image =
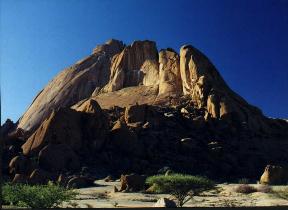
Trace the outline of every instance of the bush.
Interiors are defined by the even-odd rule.
[[[167,176],[163,175],[159,175],[153,176],[147,178],[146,183],[152,186],[153,184],[155,187],[155,191],[158,193],[168,193],[175,197],[178,201],[178,205],[181,207],[194,196],[204,191],[209,190],[215,187],[215,185],[212,181],[208,179],[203,177],[187,175],[177,174],[172,174]],[[184,199],[188,196],[189,196],[186,200]]]
[[[71,200],[76,197],[77,193],[54,184],[42,185],[34,185],[34,186],[23,184],[17,184],[13,185],[9,184],[5,184],[2,188],[3,200],[6,204],[15,205],[20,207],[43,208],[50,208],[59,206],[62,202]]]
[[[245,184],[243,184],[239,186],[235,189],[235,192],[239,193],[248,194],[255,192],[257,192],[257,189],[255,187]]]

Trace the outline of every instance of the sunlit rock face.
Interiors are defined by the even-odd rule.
[[[157,84],[158,80],[158,53],[155,42],[149,41],[135,41],[130,45],[124,48],[122,52],[114,57],[112,63],[111,69],[110,80],[104,89],[104,92],[110,92],[118,90],[125,87],[135,86],[143,84],[150,85]]]
[[[46,87],[38,94],[28,109],[20,119],[18,127],[22,128],[25,130],[35,130],[40,123],[51,114],[53,110],[57,110],[61,107],[69,107],[83,99],[90,97],[96,88],[102,87],[109,82],[111,61],[114,55],[121,52],[124,47],[122,42],[114,40],[111,40],[106,43],[95,48],[92,55],[79,61],[75,64],[59,73],[54,79],[50,81]]]
[[[174,50],[170,49],[165,49],[167,50],[161,50],[159,53],[159,94],[164,94],[168,93],[172,95],[175,94],[181,95],[182,93],[182,82],[180,72],[179,56]]]
[[[215,67],[205,55],[191,45],[185,45],[180,48],[179,54],[174,50],[170,48],[158,51],[155,42],[146,40],[144,41],[135,41],[130,45],[126,46],[123,42],[112,39],[103,44],[96,47],[91,55],[59,73],[38,95],[34,100],[31,105],[21,118],[18,127],[27,130],[34,131],[53,111],[63,107],[69,107],[82,101],[92,98],[98,101],[100,106],[109,107],[117,105],[124,107],[136,103],[140,103],[169,105],[173,100],[183,96],[189,96],[194,107],[205,110],[205,119],[208,120],[211,118],[224,120],[228,122],[241,124],[245,123],[249,128],[260,131],[269,132],[269,120],[263,116],[259,109],[250,105],[242,98],[230,89]]]

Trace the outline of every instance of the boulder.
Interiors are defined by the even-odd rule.
[[[82,155],[91,155],[88,153],[92,153],[101,149],[103,145],[106,140],[108,133],[108,124],[107,119],[102,110],[97,109],[98,113],[89,113],[77,111],[73,109],[67,108],[62,108],[57,111],[53,112],[50,117],[45,120],[34,133],[33,133],[22,147],[24,155],[37,155],[43,148],[49,144],[64,144],[71,148],[75,152]]]
[[[149,188],[144,191],[147,193],[152,193],[150,194],[156,193],[156,189],[157,187],[155,183],[153,183]]]
[[[29,170],[29,161],[25,156],[21,155],[20,156],[16,156],[13,158],[11,160],[9,164],[9,172],[14,174],[27,174],[27,173]]]
[[[64,170],[76,170],[80,168],[80,164],[78,156],[75,153],[70,147],[64,144],[49,144],[43,148],[39,153],[39,166],[42,168],[47,170],[56,172]]]
[[[135,132],[131,131],[124,122],[118,121],[117,121],[115,125],[113,127],[110,132],[110,139],[109,146],[113,148],[112,149],[122,153],[124,153],[128,155],[142,156],[143,155],[145,150],[144,146],[141,141],[139,141],[137,136]]]
[[[97,102],[96,100],[92,99],[87,99],[89,100],[84,100],[83,103],[77,103],[76,105],[72,106],[72,109],[76,109],[74,110],[81,112],[88,113],[96,115],[98,115],[94,117],[98,117],[103,118],[103,114],[102,110],[100,106]]]
[[[103,181],[108,182],[113,182],[113,178],[109,175],[103,179],[105,180]]]
[[[46,171],[42,169],[35,169],[30,175],[29,179],[28,180],[29,183],[32,184],[46,184],[50,181],[56,181],[57,177],[56,175]]]
[[[121,182],[121,186],[120,191],[130,192],[134,192],[138,191],[143,190],[145,185],[145,181],[147,177],[148,176],[142,175],[132,174],[130,175],[121,175],[120,182]]]
[[[170,208],[176,208],[177,206],[175,202],[174,201],[167,198],[161,198],[152,206],[155,207]]]
[[[3,125],[1,125],[1,130],[0,132],[2,137],[5,137],[6,136],[16,128],[16,124],[12,121],[13,120],[7,119]]]
[[[95,180],[89,177],[81,176],[75,176],[77,177],[73,177],[68,181],[67,186],[67,188],[72,188],[77,189],[81,188],[90,187],[94,185],[94,182]]]
[[[288,182],[288,168],[286,168],[279,166],[271,165],[267,165],[265,168],[264,172],[261,177],[260,179],[260,183],[263,184],[275,185],[278,184],[287,184]]]
[[[15,184],[17,183],[18,185],[18,183],[23,184],[27,184],[28,183],[27,179],[28,177],[26,175],[22,174],[15,174],[14,179],[13,177],[12,183]]]
[[[147,104],[143,104],[141,105],[135,104],[137,105],[134,105],[126,107],[125,112],[125,121],[127,124],[130,123],[145,122],[146,118],[147,108],[148,108]]]
[[[115,186],[113,186],[113,191],[112,192],[114,193],[119,192],[118,188]]]
[[[66,187],[69,180],[69,178],[63,174],[60,174],[57,179],[57,183],[61,186]]]

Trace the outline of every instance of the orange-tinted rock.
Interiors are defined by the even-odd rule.
[[[133,174],[129,175],[121,175],[120,182],[121,180],[121,186],[120,191],[130,192],[134,192],[139,191],[144,189],[145,182],[146,178],[146,176],[142,175]]]
[[[34,132],[22,147],[24,155],[29,155],[38,154],[40,150],[50,143],[57,144],[65,144],[77,153],[85,152],[87,150],[99,150],[105,141],[107,137],[108,131],[108,127],[107,120],[104,114],[102,114],[102,109],[95,113],[91,113],[79,112],[72,109],[67,108],[63,108],[55,112],[53,112],[49,118],[44,121],[38,129]],[[85,141],[83,140],[83,136],[86,136]]]
[[[179,55],[174,51],[170,49],[166,49],[168,50],[163,50],[159,52],[159,94],[167,94],[174,95],[172,94],[178,95],[182,94],[182,82],[180,72],[180,66]]]
[[[264,172],[261,177],[260,179],[260,183],[263,184],[275,185],[276,184],[287,184],[288,180],[288,168],[286,168],[279,166],[271,165],[267,165],[265,168]]]
[[[149,78],[151,78],[150,74],[157,76],[158,68],[152,63],[158,62],[158,52],[156,47],[156,43],[151,41],[135,41],[130,45],[125,47],[121,53],[115,56],[112,61],[110,80],[108,84],[103,88],[104,92],[110,92],[115,91],[121,89],[125,87],[136,86],[143,83],[144,79],[146,84],[153,84]],[[142,66],[146,67],[145,68],[144,73],[142,70]],[[147,68],[147,65],[151,67],[153,68]],[[151,80],[155,81],[155,77]],[[151,63],[146,63],[149,61]],[[147,75],[145,79],[143,78]]]
[[[34,131],[44,120],[50,116],[53,110],[56,110],[61,107],[69,107],[85,98],[90,97],[96,88],[103,87],[109,82],[111,58],[123,49],[123,43],[116,40],[110,40],[106,43],[95,48],[93,54],[71,66],[65,69],[56,76],[36,97],[31,105],[21,118],[18,127],[22,128],[25,130],[30,130]]]

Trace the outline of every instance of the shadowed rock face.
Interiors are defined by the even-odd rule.
[[[105,167],[121,173],[126,172],[152,173],[167,165],[176,171],[208,175],[217,174],[221,177],[258,177],[267,164],[283,165],[288,158],[288,123],[283,120],[266,118],[259,109],[249,104],[229,88],[211,61],[197,49],[189,45],[182,46],[179,53],[169,48],[158,52],[155,41],[136,41],[126,47],[121,41],[110,40],[94,49],[91,55],[59,73],[37,96],[19,121],[17,129],[23,133],[14,140],[8,134],[14,131],[17,126],[8,121],[5,126],[5,151],[7,162],[16,156],[21,144],[24,157],[41,158],[42,169],[59,171],[79,168],[88,159],[92,159],[93,166]],[[62,151],[68,151],[66,156],[59,159],[59,164],[49,161],[54,154],[60,155]],[[70,160],[75,160],[75,165],[70,165]]]

